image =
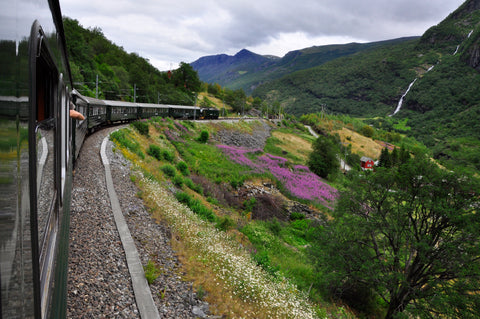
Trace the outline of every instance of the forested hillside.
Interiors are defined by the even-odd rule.
[[[411,134],[433,149],[433,155],[449,167],[460,165],[480,169],[480,90],[480,74],[476,69],[479,65],[480,32],[476,30],[476,26],[480,21],[479,0],[472,0],[467,2],[438,25],[428,30],[421,39],[414,39],[407,42],[373,49],[334,60],[317,67],[288,75],[278,80],[266,83],[255,90],[253,94],[268,101],[280,103],[287,112],[297,115],[318,112],[323,109],[330,113],[342,113],[364,118],[378,118],[369,122],[378,127],[395,130],[395,127],[381,127],[392,122],[386,119],[392,115],[398,106],[399,100],[412,82],[416,79],[400,110],[393,118],[408,123],[398,132]]]
[[[166,72],[161,72],[151,65],[149,61],[135,53],[128,53],[122,48],[109,41],[98,28],[86,29],[81,26],[78,21],[68,18],[64,18],[64,22],[68,53],[75,87],[81,93],[87,96],[95,96],[97,76],[98,76],[98,97],[106,99],[132,101],[136,98],[136,101],[143,102],[193,105],[195,98],[195,92],[199,91],[201,84],[196,73],[189,64],[182,63],[180,67],[170,73]],[[136,94],[133,93],[136,87]]]
[[[242,89],[249,94],[259,85],[292,73],[296,71],[307,69],[320,65],[343,56],[351,55],[368,49],[377,48],[395,43],[401,43],[412,38],[402,38],[392,40],[367,43],[354,43],[334,45],[317,46],[291,51],[281,58],[272,56],[262,56],[244,49],[233,56],[229,56],[224,54],[203,57],[191,63],[192,67],[198,72],[201,80],[210,83],[218,83],[231,89]]]

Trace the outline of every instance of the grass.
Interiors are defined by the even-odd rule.
[[[341,129],[334,132],[334,133],[338,133],[340,137],[342,142],[346,145],[351,144],[352,146],[352,152],[369,157],[373,159],[378,159],[382,150],[382,146],[371,139],[364,136],[360,134],[345,127]]]
[[[315,243],[311,240],[311,228],[309,222],[297,214],[290,222],[266,221],[251,221],[252,210],[257,203],[253,199],[244,203],[249,212],[245,214],[242,209],[236,210],[231,207],[222,207],[212,193],[204,193],[203,187],[207,187],[208,183],[197,185],[193,181],[197,175],[229,193],[235,192],[228,187],[239,187],[247,180],[264,180],[275,184],[275,177],[269,173],[255,171],[254,167],[234,162],[210,141],[199,143],[196,139],[200,132],[206,130],[213,136],[220,129],[236,129],[229,124],[214,123],[209,125],[184,122],[177,123],[167,119],[153,119],[146,122],[149,126],[149,135],[131,129],[121,130],[113,140],[124,155],[134,163],[141,176],[132,179],[139,187],[142,198],[156,219],[167,222],[172,229],[174,249],[178,252],[184,268],[185,279],[193,282],[196,288],[211,305],[211,312],[229,317],[258,318],[316,318],[339,313],[343,309],[322,301],[316,291],[311,286],[314,279],[313,266],[307,257],[306,247]],[[264,157],[265,164],[289,162],[285,171],[302,169],[300,155],[308,149],[308,136],[299,131],[299,136],[290,136],[295,130],[281,132],[272,139],[271,146],[285,147],[292,156],[287,159],[272,155]],[[242,132],[251,133],[256,123],[243,123],[238,127]],[[257,161],[264,155],[260,149],[257,154],[247,154],[247,160]],[[309,302],[308,293],[313,299],[320,304],[316,305]],[[148,276],[153,278],[156,272],[148,270]],[[176,186],[175,197],[170,190]],[[139,155],[144,153],[152,155],[147,157]],[[295,144],[302,146],[295,150]]]

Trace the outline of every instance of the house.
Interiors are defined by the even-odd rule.
[[[361,166],[362,170],[372,170],[374,167],[374,162],[371,158],[364,156],[362,156],[360,160],[361,160]]]

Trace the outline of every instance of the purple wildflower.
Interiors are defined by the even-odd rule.
[[[308,167],[303,165],[295,165],[292,169],[287,166],[288,160],[282,157],[272,155],[268,153],[260,156],[254,161],[245,156],[246,154],[259,152],[259,149],[253,149],[240,148],[223,145],[217,146],[233,161],[239,164],[248,166],[252,168],[256,171],[263,172],[268,171],[283,184],[286,189],[295,197],[303,199],[317,201],[323,205],[331,209],[332,204],[338,196],[337,190],[324,182],[320,177],[310,171]]]

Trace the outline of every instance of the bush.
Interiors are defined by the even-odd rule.
[[[180,188],[183,186],[184,182],[183,177],[180,175],[175,175],[175,176],[172,181],[173,181],[174,185],[175,185]]]
[[[172,152],[168,150],[164,149],[163,151],[162,149],[162,155],[163,159],[164,159],[169,162],[173,162],[174,160],[174,156]]]
[[[147,151],[147,154],[157,159],[157,160],[161,160],[162,156],[161,154],[161,150],[159,146],[155,145],[150,145]]]
[[[228,216],[224,216],[219,219],[216,225],[216,228],[220,230],[225,231],[232,228],[234,225],[235,227],[235,222]]]
[[[176,169],[172,165],[168,164],[161,166],[161,169],[164,173],[165,174],[170,177],[174,177],[176,174]]]
[[[200,135],[197,140],[197,141],[201,143],[205,143],[207,142],[209,138],[209,134],[208,131],[204,130],[202,131],[201,131]]]
[[[373,137],[374,133],[374,129],[370,125],[366,125],[364,126],[363,126],[360,132],[360,133],[366,137],[370,137],[369,138]]]
[[[192,190],[202,195],[203,195],[203,188],[199,185],[195,184],[190,178],[185,178],[184,181],[185,185]]]
[[[140,148],[140,144],[134,140],[131,139],[128,135],[128,130],[123,129],[121,130],[115,131],[110,134],[110,140],[114,141],[118,144],[126,148],[132,152],[133,153],[137,154],[140,158],[144,159],[145,157],[144,153],[142,152]]]
[[[153,261],[149,260],[147,264],[144,267],[145,276],[149,285],[151,285],[159,275],[161,273],[160,272]]]
[[[275,275],[278,270],[279,272],[279,266],[272,265],[270,258],[267,252],[268,251],[262,251],[252,256],[254,260],[254,261],[266,271],[272,275]]]
[[[149,135],[149,126],[146,122],[138,121],[137,122],[133,122],[132,125],[133,126],[137,129],[138,132],[143,135],[148,137]]]
[[[290,220],[294,221],[297,220],[301,220],[305,219],[305,215],[301,213],[296,212],[292,212],[290,215]]]
[[[203,219],[212,222],[216,221],[217,217],[213,212],[213,211],[204,206],[201,202],[197,200],[192,198],[191,196],[186,193],[182,192],[179,192],[175,194],[176,199],[180,202],[186,204],[191,210],[202,218]]]
[[[176,168],[183,174],[181,175],[188,176],[190,174],[187,164],[183,161],[179,161],[181,162],[177,163]]]

